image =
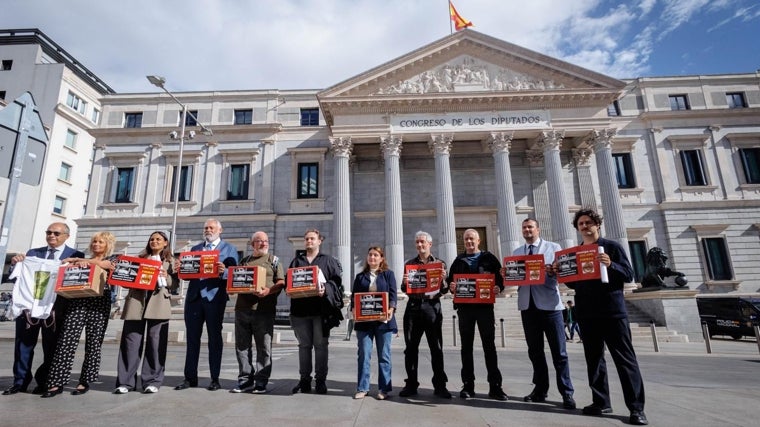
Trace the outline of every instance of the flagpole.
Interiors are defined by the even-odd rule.
[[[450,34],[453,34],[453,21],[451,18],[451,1],[449,0],[447,0],[447,6],[448,4],[447,10],[448,18],[450,25]]]

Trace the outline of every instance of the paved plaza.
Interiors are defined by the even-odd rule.
[[[502,348],[498,339],[499,364],[504,376],[504,388],[511,398],[505,403],[485,398],[488,390],[481,350],[476,347],[476,399],[466,401],[458,397],[460,359],[458,349],[449,345],[445,350],[448,384],[455,397],[449,401],[433,397],[429,354],[421,350],[420,394],[410,399],[397,397],[405,377],[403,366],[403,337],[393,341],[393,397],[385,402],[375,399],[376,366],[373,359],[373,388],[365,400],[352,400],[356,385],[356,341],[343,341],[342,326],[331,337],[328,395],[303,394],[291,395],[291,390],[298,380],[298,362],[296,342],[289,327],[278,326],[281,342],[275,347],[273,375],[267,395],[233,394],[225,390],[210,392],[204,388],[209,382],[206,358],[202,355],[199,388],[175,392],[172,387],[182,381],[184,344],[170,344],[164,387],[154,396],[134,392],[124,395],[112,395],[115,379],[117,345],[114,338],[121,322],[112,320],[104,346],[100,381],[85,396],[73,396],[68,392],[75,386],[81,364],[83,342],[78,350],[71,381],[66,393],[49,399],[26,393],[0,397],[0,426],[49,425],[118,425],[231,426],[258,425],[284,426],[297,425],[322,426],[605,426],[626,425],[628,414],[614,367],[608,356],[613,414],[602,417],[582,416],[580,410],[570,411],[562,409],[560,396],[553,385],[546,404],[524,403],[521,398],[531,391],[531,370],[524,341],[510,338]],[[712,340],[713,354],[706,354],[704,343],[662,343],[657,354],[645,346],[637,349],[647,394],[646,413],[652,426],[740,426],[757,425],[760,396],[760,357],[756,342],[746,339],[742,341]],[[587,384],[581,343],[568,344],[576,400],[580,408],[590,403],[590,390]],[[7,388],[12,381],[13,322],[0,322],[0,387]],[[234,386],[237,373],[233,344],[225,344],[221,383],[227,390]],[[233,330],[232,324],[225,324],[225,331]],[[177,328],[182,323],[173,321],[172,328]]]

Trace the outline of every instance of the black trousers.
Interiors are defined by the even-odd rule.
[[[583,344],[590,387],[592,391],[592,401],[595,405],[607,407],[611,406],[609,391],[606,362],[604,356],[604,349],[606,345],[615,364],[622,387],[625,403],[630,411],[644,411],[645,398],[643,382],[632,343],[629,325],[627,318],[616,319],[604,318],[602,319],[579,319],[580,328],[583,332]]]
[[[459,327],[462,344],[461,351],[462,366],[461,375],[463,386],[468,389],[473,389],[475,380],[474,369],[473,346],[476,324],[481,337],[487,371],[487,380],[491,387],[501,387],[502,376],[498,368],[498,360],[495,343],[495,318],[493,305],[477,304],[460,304],[457,309],[459,317]]]
[[[445,388],[448,379],[444,369],[444,358],[442,348],[442,324],[443,320],[440,299],[428,299],[410,298],[407,303],[403,319],[405,346],[405,366],[407,374],[406,386],[415,389],[419,386],[418,376],[419,346],[424,333],[430,350],[433,373],[432,383],[435,389]]]

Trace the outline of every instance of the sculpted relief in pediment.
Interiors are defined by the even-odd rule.
[[[406,80],[399,81],[395,84],[380,88],[375,94],[400,94],[490,91],[492,92],[563,89],[564,85],[556,83],[552,80],[532,76],[492,64],[480,61],[469,56],[460,56],[431,70],[426,71]]]

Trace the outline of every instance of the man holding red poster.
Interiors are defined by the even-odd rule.
[[[598,416],[612,412],[607,375],[607,368],[604,356],[606,344],[618,371],[626,405],[630,411],[629,423],[635,425],[648,425],[644,410],[645,397],[643,382],[633,347],[623,292],[624,284],[633,280],[633,271],[624,249],[619,243],[599,237],[602,217],[592,209],[582,209],[576,213],[572,221],[574,228],[580,232],[584,245],[597,245],[604,250],[597,253],[596,260],[607,268],[608,283],[603,283],[602,279],[581,280],[567,283],[568,287],[576,291],[575,299],[577,319],[583,335],[583,344],[590,386],[592,393],[592,404],[583,408],[583,414]]]
[[[570,376],[568,357],[566,349],[562,311],[564,307],[560,296],[556,275],[552,267],[556,252],[562,248],[556,243],[540,239],[540,228],[537,220],[528,218],[522,222],[522,233],[526,243],[513,251],[513,255],[543,255],[546,268],[545,279],[543,285],[532,285],[520,286],[518,290],[518,307],[521,313],[522,322],[530,359],[533,367],[533,378],[534,390],[522,399],[527,402],[545,402],[549,388],[549,374],[544,351],[544,334],[549,345],[556,373],[558,390],[563,400],[563,408],[568,409],[575,409],[576,405],[573,396],[574,390]]]
[[[493,399],[501,401],[507,401],[508,397],[502,388],[502,376],[498,366],[498,359],[495,343],[495,316],[493,303],[469,303],[454,305],[459,315],[459,330],[462,341],[461,352],[462,365],[461,376],[463,383],[463,387],[460,393],[460,398],[467,399],[475,397],[474,384],[475,379],[473,351],[476,324],[480,333],[487,371],[487,380],[490,386],[488,396]],[[498,258],[488,251],[481,251],[479,247],[480,241],[479,233],[473,229],[467,229],[463,236],[465,253],[458,255],[451,265],[447,281],[452,292],[456,292],[455,275],[488,274],[493,275],[496,286],[490,291],[497,295],[502,291],[504,286],[501,274],[501,264]]]

